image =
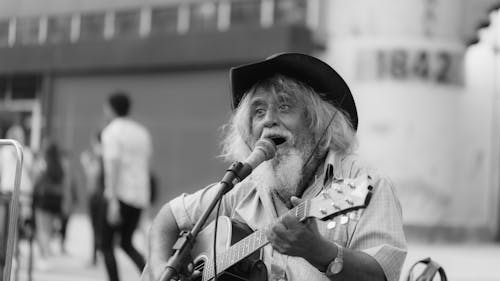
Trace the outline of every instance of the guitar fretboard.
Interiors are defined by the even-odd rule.
[[[217,255],[217,272],[223,272],[232,266],[250,255],[254,252],[263,247],[269,243],[263,230],[258,230],[237,242],[225,251]],[[308,208],[309,200],[306,200],[279,218],[289,214],[295,215],[295,216],[302,220],[308,217],[306,212]],[[213,259],[211,259],[206,261],[203,272],[203,281],[207,281],[214,278],[214,272]]]

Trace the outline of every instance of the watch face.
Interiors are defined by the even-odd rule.
[[[341,262],[337,262],[335,261],[331,263],[329,270],[331,274],[337,274],[341,271],[343,266]]]

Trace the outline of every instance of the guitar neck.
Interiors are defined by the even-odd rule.
[[[241,261],[253,253],[269,243],[263,230],[258,230],[237,242],[225,251],[217,255],[217,271],[222,272],[228,269],[235,264]],[[289,214],[297,216],[302,222],[307,216],[306,212],[308,203],[309,205],[309,200],[306,200],[279,218]],[[213,260],[207,260],[204,268],[203,281],[209,280],[214,277],[214,271]]]

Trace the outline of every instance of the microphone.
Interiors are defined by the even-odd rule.
[[[271,139],[267,138],[260,138],[256,143],[254,149],[244,162],[242,167],[237,173],[237,178],[241,181],[247,177],[255,168],[263,162],[271,159],[275,157],[276,151],[276,145]]]
[[[263,162],[270,159],[274,157],[276,152],[276,146],[274,142],[270,139],[266,138],[260,138],[256,143],[254,149],[244,162],[235,162],[227,169],[225,174],[220,182],[223,189],[223,194],[229,191],[236,183],[240,182],[246,178],[255,168]]]

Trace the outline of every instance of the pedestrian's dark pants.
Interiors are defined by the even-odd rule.
[[[103,229],[106,218],[106,207],[104,195],[100,192],[96,192],[91,195],[89,202],[89,209],[92,228],[93,232],[94,240],[92,252],[92,264],[95,265],[97,264],[97,252],[102,253],[103,243],[102,241]]]
[[[119,281],[119,279],[116,261],[114,253],[114,242],[115,234],[120,235],[120,246],[136,265],[141,272],[146,264],[142,256],[132,244],[132,237],[134,232],[137,227],[140,218],[141,210],[119,201],[120,209],[121,223],[116,226],[112,226],[108,223],[106,218],[104,218],[105,222],[103,227],[102,242],[102,249],[104,256],[106,268],[110,281]]]

